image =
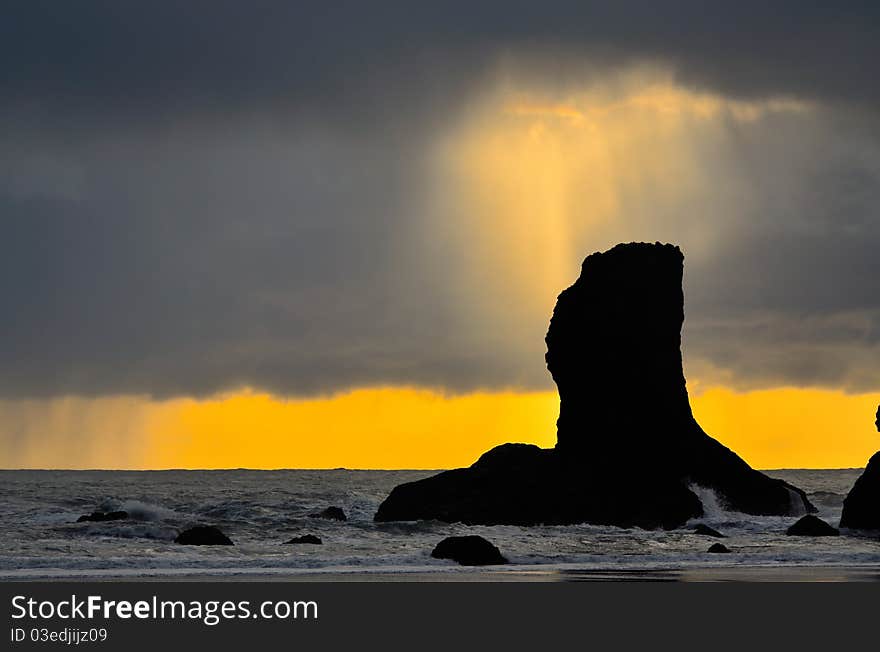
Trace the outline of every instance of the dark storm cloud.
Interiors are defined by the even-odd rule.
[[[275,102],[351,115],[367,109],[386,111],[389,101],[430,105],[440,80],[466,85],[498,51],[556,51],[587,54],[610,63],[637,57],[673,61],[683,79],[731,93],[749,94],[786,93],[829,99],[877,101],[880,91],[875,84],[880,6],[872,2],[815,3],[802,1],[715,3],[701,1],[656,3],[646,0],[613,2],[515,2],[503,1],[424,3],[398,2],[204,2],[92,2],[62,3],[34,0],[7,7],[0,30],[1,92],[5,100],[43,109],[109,113],[122,110],[161,114],[194,106],[222,111]],[[553,74],[565,80],[567,70],[557,67]],[[365,105],[347,104],[356,98]]]
[[[526,351],[497,348],[498,324],[476,324],[458,314],[460,298],[443,275],[442,264],[455,265],[456,252],[426,229],[417,199],[425,190],[424,149],[504,56],[518,60],[543,82],[563,87],[596,72],[643,60],[667,62],[682,83],[742,97],[791,95],[844,107],[827,116],[834,139],[801,143],[800,131],[770,148],[772,129],[740,134],[741,169],[755,171],[754,205],[770,212],[748,211],[715,261],[695,270],[689,292],[689,354],[732,371],[747,382],[818,382],[876,388],[879,379],[865,370],[877,350],[876,250],[880,245],[876,61],[880,60],[877,3],[660,3],[650,2],[468,3],[98,2],[30,2],[7,5],[0,26],[0,297],[0,393],[9,396],[133,392],[202,394],[247,384],[285,393],[314,393],[367,384],[414,383],[452,388],[546,386],[541,337],[545,316],[537,317]],[[792,153],[811,164],[792,170],[767,152]],[[802,349],[811,346],[822,358],[805,359]],[[768,177],[780,179],[778,189],[760,186]],[[754,346],[741,346],[743,332]]]
[[[736,165],[728,167],[723,183],[734,183],[744,190],[736,209],[738,221],[710,260],[696,262],[687,271],[688,306],[687,351],[730,373],[729,381],[741,388],[782,384],[841,387],[853,391],[876,391],[880,385],[880,176],[880,144],[874,119],[842,113],[810,117],[805,124],[771,124],[741,134],[732,150]]]

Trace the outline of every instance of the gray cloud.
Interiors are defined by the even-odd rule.
[[[444,270],[459,266],[463,253],[425,226],[426,156],[434,133],[447,128],[504,56],[515,59],[539,82],[564,87],[644,59],[671,64],[680,83],[740,97],[792,95],[821,102],[827,108],[811,119],[772,118],[725,130],[714,185],[692,206],[633,205],[631,219],[581,243],[585,252],[624,239],[654,239],[646,220],[664,222],[663,238],[691,244],[675,213],[725,203],[716,227],[726,235],[709,259],[688,259],[686,353],[695,368],[719,369],[744,386],[785,383],[871,388],[880,387],[878,279],[880,152],[874,61],[880,60],[877,4],[744,3],[711,9],[702,3],[644,3],[444,3],[416,10],[408,3],[47,3],[33,1],[8,10],[0,26],[0,229],[0,304],[0,393],[6,396],[127,393],[204,394],[247,384],[289,394],[325,392],[367,384],[412,383],[462,390],[484,387],[548,387],[542,356],[547,315],[536,314],[512,335],[502,321],[475,322],[462,313],[462,298]]]
[[[8,8],[0,33],[0,60],[4,61],[0,92],[6,101],[29,107],[37,120],[43,110],[56,119],[94,115],[118,118],[120,113],[175,119],[187,110],[224,112],[276,103],[346,117],[387,112],[389,102],[429,109],[448,92],[463,91],[499,51],[581,54],[608,64],[638,58],[671,60],[683,80],[732,94],[757,95],[785,93],[831,100],[878,101],[873,62],[880,58],[877,30],[880,8],[873,2],[818,3],[798,1],[767,2],[747,1],[713,6],[697,0],[664,3],[662,8],[650,1],[518,3],[497,1],[432,3],[415,8],[408,2],[297,2],[216,0],[209,2],[79,2],[74,5],[36,0]],[[556,66],[551,76],[560,81],[582,73],[580,64]]]

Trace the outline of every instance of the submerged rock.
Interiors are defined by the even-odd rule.
[[[726,538],[725,535],[714,529],[704,524],[700,523],[693,528],[693,532],[696,534],[718,538]]]
[[[102,522],[109,521],[124,520],[130,518],[127,511],[116,511],[104,512],[96,511],[87,515],[83,515],[78,518],[76,522]]]
[[[706,551],[709,553],[729,553],[732,551],[724,545],[720,543],[715,543]]]
[[[484,454],[474,465],[396,487],[376,511],[376,521],[432,519],[473,524],[567,524],[585,522],[626,527],[676,528],[703,514],[701,501],[687,486],[692,483],[714,490],[730,509],[757,515],[796,515],[815,510],[801,490],[750,468],[740,457],[706,434],[695,421],[689,404],[680,349],[683,318],[683,255],[672,245],[632,243],[587,257],[577,282],[559,295],[546,338],[546,364],[559,390],[560,402],[556,447],[549,450],[523,444],[504,444]]]
[[[839,536],[839,531],[824,521],[813,515],[806,515],[799,520],[786,530],[786,534],[790,536]]]
[[[444,539],[432,551],[431,556],[440,559],[450,559],[466,566],[497,565],[508,563],[506,559],[502,556],[498,548],[482,537],[474,535],[467,536],[455,536]]]
[[[175,543],[186,545],[234,545],[232,541],[217,528],[212,526],[195,526],[180,533],[175,539]]]
[[[295,537],[283,543],[286,544],[309,544],[322,545],[322,540],[318,537],[311,534],[307,534],[297,537]]]
[[[309,514],[309,518],[319,518],[329,520],[346,521],[347,517],[343,510],[339,507],[334,506],[330,506],[319,512]]]
[[[871,530],[880,530],[880,452],[876,452],[870,459],[863,473],[857,480],[844,501],[840,522],[840,528]],[[878,407],[875,424],[880,432],[880,407]]]

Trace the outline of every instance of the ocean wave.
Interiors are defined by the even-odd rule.
[[[730,510],[724,501],[713,489],[695,484],[690,484],[689,489],[700,499],[703,509],[703,516],[701,520],[719,521],[720,520],[736,520],[742,514]]]
[[[126,500],[121,504],[120,509],[127,512],[131,518],[136,520],[151,521],[170,520],[180,516],[173,510],[160,505],[157,505],[136,500]]]
[[[143,523],[120,524],[116,521],[111,524],[91,524],[85,529],[89,535],[127,539],[146,539],[162,541],[173,541],[179,532],[174,528],[155,524]]]
[[[156,521],[173,519],[180,516],[173,510],[160,505],[132,499],[123,500],[107,497],[102,500],[98,505],[98,511],[104,512],[121,511],[127,512],[130,518],[134,520],[149,521]]]
[[[822,504],[822,505],[838,507],[843,505],[846,494],[829,491],[818,491],[808,494],[809,497],[814,504]]]
[[[387,522],[377,523],[372,527],[381,532],[400,534],[431,533],[448,530],[450,524],[439,521],[432,520],[419,521]]]
[[[515,526],[470,526],[433,521],[374,523],[372,517],[379,503],[396,484],[413,478],[415,472],[224,471],[112,472],[48,472],[0,473],[6,494],[0,512],[0,578],[16,572],[84,577],[99,569],[137,574],[177,572],[202,574],[252,572],[267,568],[280,572],[339,572],[345,569],[430,569],[442,573],[457,572],[457,566],[430,558],[430,551],[446,535],[478,534],[492,541],[514,565],[533,567],[537,572],[567,564],[596,569],[795,564],[871,563],[880,561],[880,541],[844,536],[820,540],[784,536],[795,516],[752,516],[730,510],[712,489],[692,487],[704,506],[704,515],[697,520],[723,532],[732,555],[706,555],[710,541],[688,530],[656,531],[588,525],[519,527]],[[850,471],[785,472],[787,479],[808,492],[826,521],[836,525],[840,502],[854,480]],[[218,526],[236,545],[223,549],[175,545],[172,541],[179,531],[195,522]],[[80,514],[98,511],[126,510],[131,518],[122,521],[74,523]],[[351,520],[344,523],[306,518],[306,514],[329,505],[341,505]],[[278,545],[292,536],[306,533],[319,535],[325,544],[311,547]]]

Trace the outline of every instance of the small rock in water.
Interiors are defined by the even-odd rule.
[[[693,528],[693,532],[696,534],[718,538],[726,538],[725,535],[714,529],[704,524],[700,523]]]
[[[212,526],[195,526],[180,533],[175,539],[175,543],[186,545],[234,545],[232,541],[217,528]]]
[[[731,551],[727,547],[720,543],[715,543],[708,549],[707,553],[730,553]]]
[[[309,514],[309,517],[314,518],[319,518],[328,520],[347,521],[347,517],[343,510],[339,507],[331,506],[319,512]]]
[[[87,515],[83,515],[78,518],[76,522],[100,522],[120,520],[129,519],[129,514],[125,511],[117,511],[103,512],[97,511]]]
[[[319,545],[322,544],[322,540],[318,537],[314,535],[310,534],[306,534],[301,536],[292,538],[288,541],[284,542],[284,544],[315,544]]]
[[[813,515],[806,515],[800,519],[787,530],[786,534],[790,536],[838,536],[840,531]]]
[[[495,565],[508,563],[506,559],[502,556],[498,548],[484,538],[474,535],[468,536],[455,536],[444,539],[432,551],[431,556],[440,559],[450,559],[466,566]]]

